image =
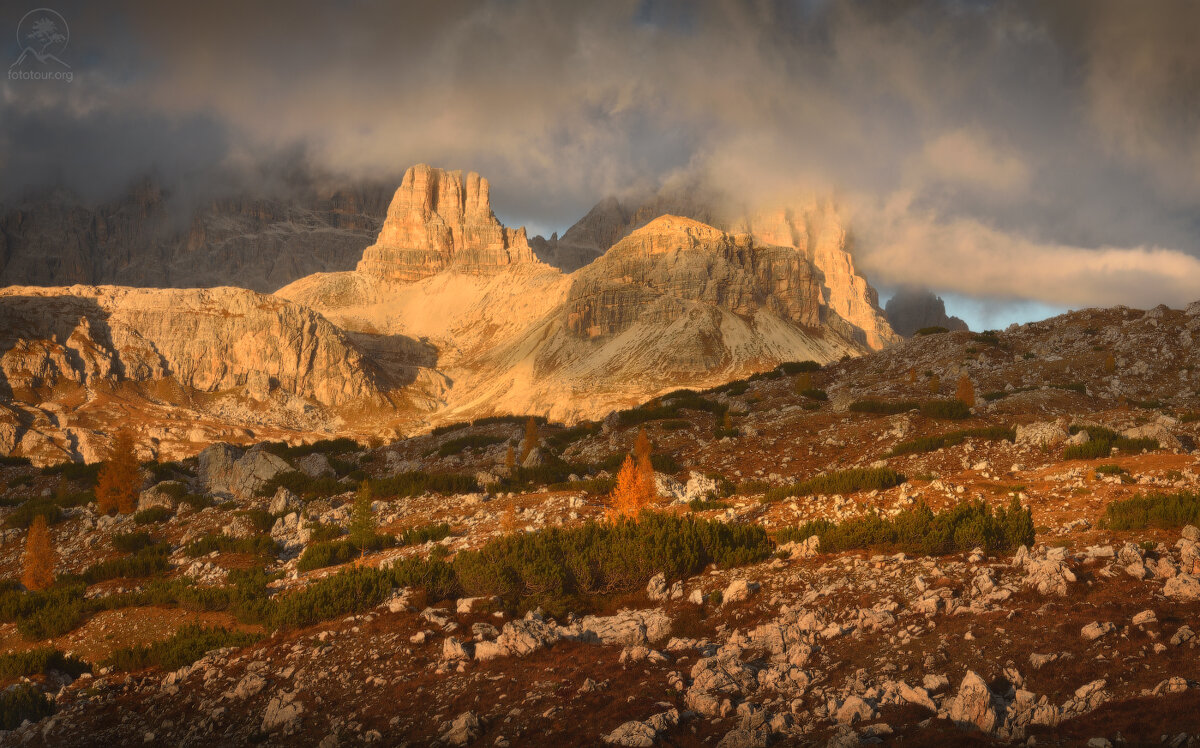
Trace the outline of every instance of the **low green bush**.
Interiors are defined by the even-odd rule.
[[[478,550],[459,552],[451,565],[466,595],[496,595],[516,607],[555,603],[566,596],[628,592],[643,588],[652,575],[661,572],[674,580],[697,573],[712,562],[726,567],[759,561],[769,555],[772,546],[759,525],[729,525],[714,521],[645,512],[636,519],[622,519],[613,524],[592,522],[570,529],[550,528],[530,533],[519,533],[494,539]]]
[[[954,399],[941,399],[924,402],[919,408],[922,415],[929,418],[959,420],[969,418],[971,414],[970,407],[960,400]]]
[[[509,437],[503,436],[480,434],[476,434],[449,440],[433,451],[440,457],[446,457],[458,454],[468,449],[478,450],[507,441]]]
[[[790,486],[775,487],[768,489],[762,499],[764,503],[779,501],[794,497],[814,495],[846,494],[864,490],[882,490],[893,487],[905,482],[905,476],[887,467],[881,468],[855,468],[818,475]]]
[[[1116,475],[1127,474],[1128,471],[1116,464],[1099,465],[1095,469],[1095,473],[1106,475]]]
[[[263,509],[249,509],[236,511],[234,515],[249,519],[257,533],[267,533],[272,529],[276,520],[275,516]]]
[[[72,656],[66,656],[59,650],[49,647],[45,647],[0,654],[0,678],[16,678],[48,673],[52,671],[60,672],[75,677],[91,670],[91,665]]]
[[[256,492],[259,497],[273,497],[279,487],[285,488],[305,500],[330,497],[350,490],[354,487],[344,483],[332,476],[312,477],[300,471],[287,471],[277,475],[262,485]]]
[[[62,476],[69,480],[81,482],[90,485],[94,484],[104,463],[100,462],[88,464],[72,462],[67,462],[43,468],[43,475],[50,476]]]
[[[1098,426],[1084,426],[1072,425],[1068,431],[1073,435],[1085,430],[1089,436],[1089,441],[1078,445],[1069,445],[1064,448],[1063,460],[1104,458],[1110,456],[1113,448],[1118,448],[1123,452],[1136,454],[1146,450],[1151,451],[1159,449],[1159,443],[1153,439],[1133,439],[1121,436],[1110,429]]]
[[[372,479],[368,481],[372,496],[382,499],[397,498],[404,498],[421,495],[425,493],[448,494],[473,493],[478,492],[480,488],[475,478],[469,475],[428,473],[421,471],[411,471],[384,478]]]
[[[141,526],[163,522],[172,517],[174,513],[168,508],[163,506],[156,506],[137,512],[134,515],[135,524]]]
[[[143,578],[167,571],[171,567],[167,556],[168,550],[165,545],[151,545],[142,548],[132,555],[99,562],[86,569],[78,578],[89,584],[120,578]]]
[[[934,514],[923,502],[892,517],[871,514],[839,523],[819,520],[780,532],[777,537],[778,542],[801,541],[813,535],[820,537],[820,551],[833,553],[859,549],[899,551],[915,555],[942,555],[982,548],[989,553],[1013,550],[1022,545],[1031,546],[1035,536],[1030,510],[1021,506],[1014,496],[1008,507],[994,510],[984,502],[968,502]]]
[[[573,427],[563,430],[543,438],[545,442],[551,449],[561,450],[581,439],[599,433],[602,425],[598,423],[586,422]]]
[[[802,373],[809,373],[818,371],[822,368],[820,363],[810,360],[795,362],[785,362],[776,367],[784,374],[790,376],[796,375]]]
[[[849,407],[850,411],[874,414],[898,414],[921,409],[921,403],[913,400],[891,401],[885,401],[877,399],[863,399],[852,402]]]
[[[311,522],[306,526],[309,531],[309,543],[323,542],[335,540],[345,535],[344,529],[336,525],[317,522]]]
[[[32,461],[27,457],[3,455],[0,458],[0,467],[32,467]]]
[[[824,390],[815,388],[809,388],[801,391],[799,394],[804,397],[812,400],[821,401],[828,401],[828,395]]]
[[[28,528],[35,518],[39,516],[43,517],[49,526],[61,521],[63,517],[61,507],[51,499],[38,498],[29,500],[19,505],[15,509],[4,521],[4,527],[22,529]]]
[[[148,645],[137,645],[117,650],[105,661],[105,665],[125,671],[133,671],[155,666],[165,671],[173,671],[193,663],[210,650],[228,647],[240,648],[254,643],[263,638],[261,634],[233,631],[218,627],[209,628],[193,624],[180,628],[168,639]]]
[[[195,557],[206,555],[214,551],[232,553],[243,553],[264,556],[274,556],[277,549],[275,541],[269,535],[263,534],[248,538],[236,539],[229,536],[214,533],[205,536],[191,543],[183,549],[186,556]]]
[[[1169,529],[1182,527],[1189,524],[1200,525],[1200,492],[1185,491],[1176,493],[1141,495],[1111,502],[1106,508],[1101,523],[1103,527],[1114,530],[1144,529],[1150,527]]]
[[[1034,386],[1028,386],[1015,388],[1011,390],[1002,390],[987,392],[982,395],[983,399],[988,402],[992,402],[1015,394],[1035,391],[1041,388]]]
[[[1015,441],[1015,429],[1011,427],[996,426],[955,431],[940,435],[921,437],[896,444],[886,455],[890,457],[931,452],[946,447],[957,445],[969,438],[973,438],[994,441]]]
[[[924,336],[942,334],[950,332],[948,329],[942,326],[929,326],[918,329],[914,332],[914,336]]]
[[[695,499],[688,502],[688,506],[690,511],[696,512],[714,510],[722,510],[727,509],[731,506],[728,502],[717,499]]]
[[[420,545],[432,541],[439,541],[451,535],[451,526],[446,523],[433,523],[406,529],[396,537],[396,545],[401,546]]]
[[[55,705],[37,687],[29,683],[19,683],[0,693],[0,730],[14,730],[27,720],[36,722],[55,713]]]
[[[153,540],[148,532],[144,531],[135,531],[137,532],[119,533],[112,536],[112,543],[114,548],[120,552],[131,553],[135,553],[153,544]]]
[[[300,458],[319,453],[328,456],[336,455],[359,450],[362,445],[350,438],[336,438],[315,441],[314,443],[290,446],[283,442],[266,443],[264,447],[267,451],[288,460]]]

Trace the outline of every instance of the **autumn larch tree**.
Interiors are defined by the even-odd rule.
[[[935,395],[939,393],[941,387],[940,378],[937,374],[933,374],[930,378],[928,384],[930,393]]]
[[[538,440],[538,429],[536,420],[532,416],[528,418],[525,427],[525,433],[522,450],[519,461],[522,465],[531,452],[536,448]]]
[[[365,554],[366,550],[374,544],[377,530],[376,520],[372,508],[371,490],[367,481],[363,481],[357,493],[352,506],[349,527],[349,540],[360,552],[360,557]]]
[[[635,517],[648,502],[644,479],[640,474],[632,456],[628,454],[617,476],[615,487],[609,498],[609,517],[614,521],[621,517]]]
[[[964,372],[957,382],[956,395],[956,399],[962,402],[969,407],[975,406],[975,391],[972,383],[968,375]]]
[[[652,446],[644,428],[641,428],[635,440],[634,449],[635,464],[643,492],[643,506],[654,502],[657,497],[657,490],[655,480],[655,475],[651,457]]]
[[[116,435],[108,457],[98,475],[95,491],[99,512],[109,514],[116,512],[127,514],[133,513],[136,509],[140,487],[142,482],[134,438],[130,431],[122,428]]]
[[[28,590],[42,590],[52,585],[54,581],[54,572],[57,561],[57,554],[44,516],[36,516],[29,528],[23,565],[22,583]]]

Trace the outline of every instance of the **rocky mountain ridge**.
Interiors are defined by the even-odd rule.
[[[864,353],[898,339],[875,315],[874,293],[854,271],[838,223],[818,228],[814,217],[784,245],[766,243],[753,233],[733,234],[686,217],[663,215],[629,232],[590,265],[568,275],[536,259],[522,229],[505,228],[493,215],[486,179],[419,165],[408,170],[392,201],[376,242],[365,250],[357,270],[307,275],[266,296],[230,288],[196,291],[78,287],[47,289],[10,288],[5,296],[14,310],[1,357],[12,394],[6,450],[46,460],[95,457],[94,436],[123,419],[154,433],[157,455],[191,454],[209,438],[236,439],[234,433],[301,441],[315,433],[387,438],[448,422],[497,415],[533,413],[568,423],[595,418],[681,387],[707,388],[793,360],[827,362]],[[82,405],[89,416],[81,421],[59,415],[65,402]],[[136,391],[115,408],[112,393],[132,387]]]
[[[57,286],[117,284],[138,287],[196,287],[237,286],[267,293],[310,273],[352,268],[380,230],[390,194],[381,184],[365,181],[327,188],[303,179],[286,189],[286,197],[259,198],[233,186],[219,191],[212,198],[196,201],[175,194],[154,180],[146,178],[115,199],[93,206],[62,190],[30,197],[10,206],[0,206],[0,284]]]

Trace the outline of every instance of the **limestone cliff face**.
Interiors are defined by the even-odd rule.
[[[669,326],[698,304],[717,307],[744,317],[750,317],[765,309],[795,324],[816,329],[820,324],[820,282],[813,268],[801,254],[784,248],[759,246],[750,235],[731,236],[715,228],[687,218],[663,215],[616,243],[603,257],[577,272],[565,306],[566,325],[575,335],[591,338],[618,335],[636,322]]]
[[[539,250],[547,260],[584,266],[588,260],[587,248],[592,247],[596,257],[628,235],[664,214],[685,216],[734,234],[750,234],[759,245],[785,247],[797,250],[814,270],[819,281],[817,297],[823,323],[857,339],[872,350],[900,341],[879,306],[877,293],[855,269],[848,234],[836,208],[830,201],[810,201],[795,207],[748,210],[727,207],[732,201],[691,184],[687,190],[665,190],[629,207],[610,197],[600,202],[558,240],[536,242]]]
[[[86,387],[169,379],[203,394],[237,389],[253,399],[263,399],[274,389],[335,407],[361,400],[380,402],[385,379],[344,332],[311,310],[278,298],[233,288],[171,290],[76,286],[67,288],[8,287],[0,290],[0,365],[8,391],[15,394],[51,390],[67,382]]]
[[[87,205],[62,190],[45,193],[0,211],[0,285],[32,285],[113,284],[143,287],[205,287],[229,285],[269,292],[310,273],[351,269],[380,230],[391,190],[367,181],[328,189],[310,184],[293,185],[286,197],[271,199],[247,195],[231,187],[211,199],[191,204],[149,179],[138,184],[119,197],[98,205]]]
[[[466,274],[487,275],[516,264],[536,262],[523,228],[514,230],[503,226],[491,211],[488,181],[472,171],[464,179],[461,171],[447,171],[420,164],[409,169],[394,196],[376,243],[365,250],[357,269],[362,273],[389,280],[407,282],[419,280],[449,269]]]

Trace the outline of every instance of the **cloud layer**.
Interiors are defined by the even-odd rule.
[[[604,194],[650,187],[683,174],[709,181],[749,202],[812,191],[836,193],[852,217],[858,261],[877,286],[923,283],[940,291],[994,301],[1031,300],[1060,306],[1182,304],[1200,296],[1200,48],[1190,36],[1200,25],[1200,5],[1186,0],[1145,4],[1111,0],[1004,2],[909,0],[900,2],[619,0],[590,4],[529,0],[453,0],[441,3],[315,2],[169,4],[127,0],[115,9],[80,3],[59,8],[71,24],[72,84],[0,82],[0,182],[8,195],[55,180],[96,198],[151,170],[181,184],[203,181],[216,167],[241,174],[258,174],[263,159],[301,158],[325,174],[392,176],[418,161],[479,171],[490,177],[498,214],[537,231],[562,230]],[[1,19],[0,38],[11,38],[14,19]]]

